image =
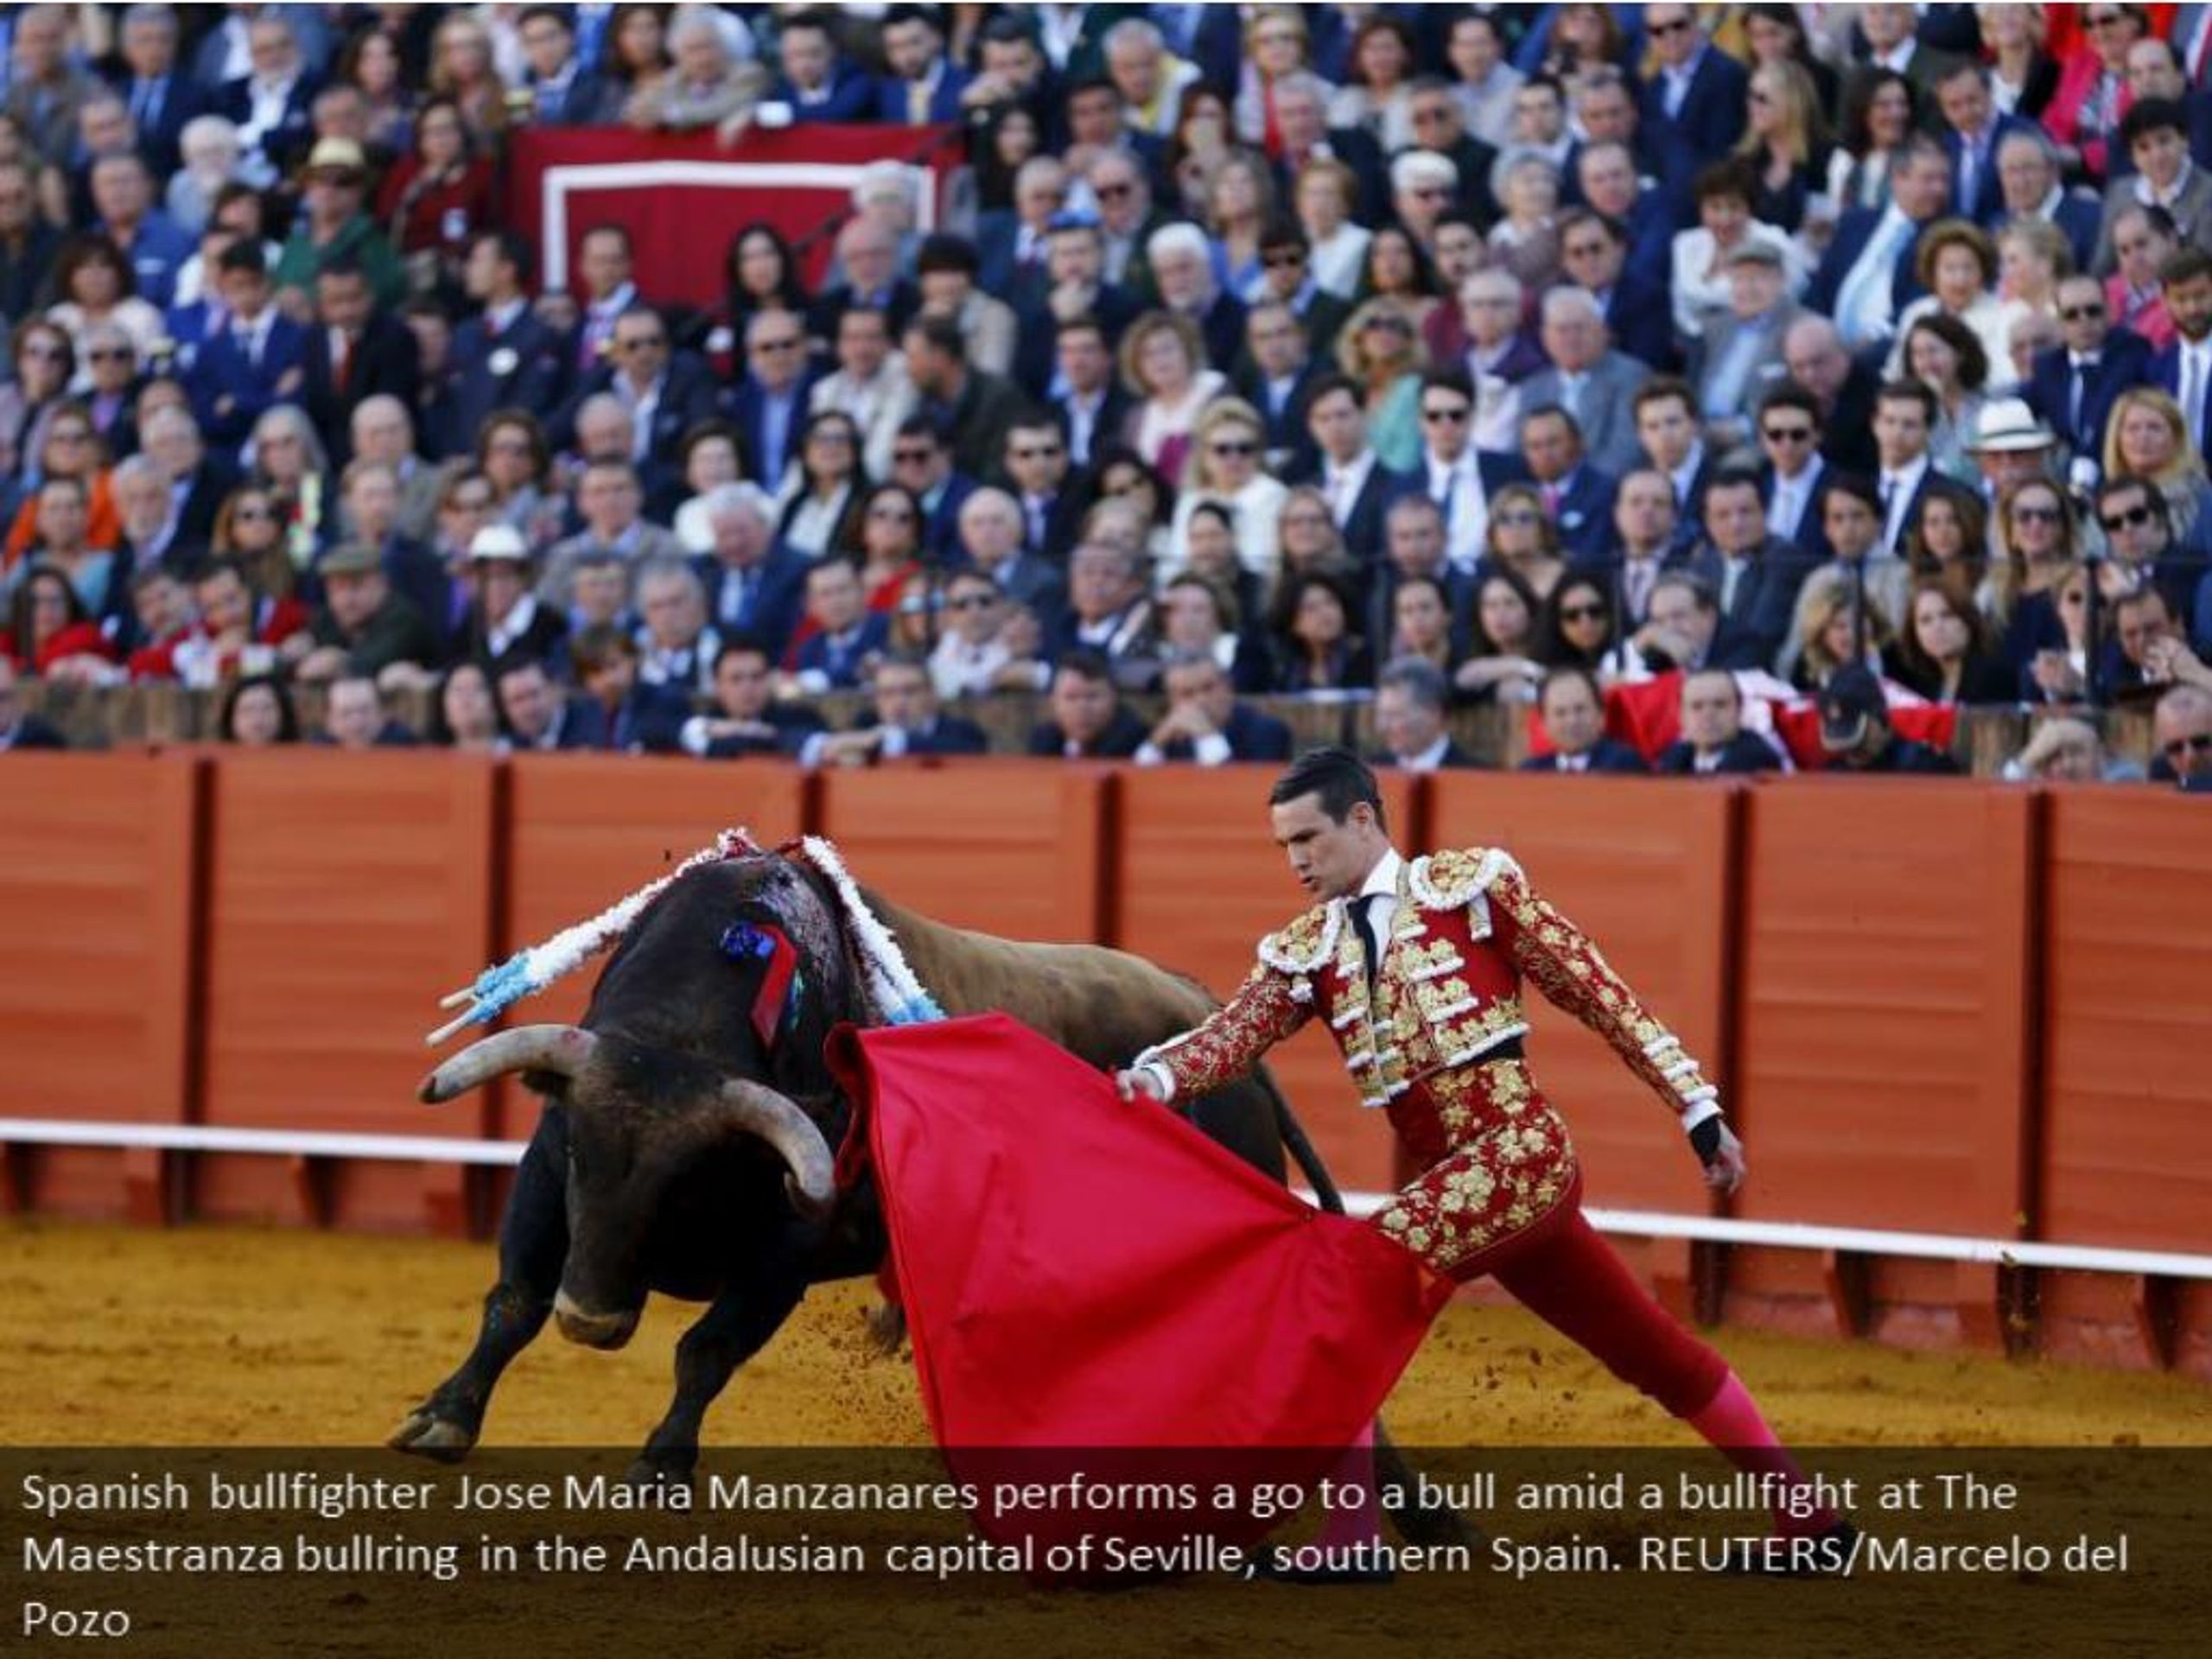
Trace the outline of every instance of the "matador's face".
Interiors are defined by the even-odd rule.
[[[1276,842],[1283,848],[1294,874],[1315,899],[1326,899],[1354,894],[1389,843],[1370,804],[1357,803],[1340,823],[1329,817],[1317,791],[1272,806],[1271,819]]]

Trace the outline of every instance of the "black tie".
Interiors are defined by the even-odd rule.
[[[1382,953],[1370,908],[1372,902],[1382,895],[1370,894],[1356,898],[1351,906],[1351,915],[1365,952],[1367,980],[1370,994],[1376,984]]]

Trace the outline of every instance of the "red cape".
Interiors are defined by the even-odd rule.
[[[1002,1014],[876,1030],[846,1029],[831,1044],[832,1064],[865,1124],[930,1422],[958,1478],[1046,1480],[1109,1465],[1125,1478],[1141,1464],[1153,1478],[1311,1480],[1369,1424],[1453,1287],[1367,1224],[1321,1212],[1212,1143],[1167,1108],[1120,1099],[1109,1078]],[[1249,1537],[1267,1529],[1232,1514],[993,1516],[985,1506],[976,1521],[994,1539],[1098,1534]],[[1158,1448],[1205,1448],[1208,1456],[1154,1457]]]

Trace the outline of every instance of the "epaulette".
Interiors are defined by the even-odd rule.
[[[1440,851],[1413,861],[1408,874],[1408,889],[1414,900],[1424,910],[1446,911],[1465,907],[1474,903],[1502,874],[1519,869],[1514,860],[1502,849],[1469,849]]]
[[[1334,902],[1315,906],[1277,932],[1262,938],[1256,950],[1259,959],[1264,965],[1294,976],[1313,975],[1334,958],[1341,922],[1342,905]]]

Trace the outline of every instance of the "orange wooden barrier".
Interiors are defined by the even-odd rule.
[[[1294,918],[1310,902],[1270,840],[1266,798],[1274,770],[1262,766],[1230,766],[1211,770],[1172,767],[1129,770],[1119,779],[1114,832],[1116,905],[1109,942],[1199,980],[1218,996],[1226,997],[1251,970],[1260,937]],[[1347,1189],[1383,1190],[1392,1184],[1392,1139],[1382,1115],[1360,1107],[1327,1033],[1311,1022],[1270,1061],[1276,1077],[1338,1183]],[[1394,826],[1412,823],[1413,789],[1402,776],[1385,779],[1385,810]]]
[[[1602,777],[1459,772],[1432,775],[1421,846],[1499,846],[1514,855],[1542,895],[1590,935],[1657,1016],[1668,1023],[1726,1093],[1728,982],[1735,791],[1725,784]],[[1583,1161],[1588,1203],[1624,1208],[1701,1214],[1709,1204],[1698,1166],[1669,1110],[1627,1069],[1611,1047],[1528,987],[1531,1062],[1539,1084],[1565,1114]],[[1692,1252],[1685,1243],[1624,1243],[1624,1254],[1640,1258],[1669,1303],[1687,1304]]]
[[[101,1121],[185,1122],[190,1110],[188,1061],[193,1013],[192,914],[200,779],[198,762],[186,755],[90,756],[27,753],[8,755],[0,774],[0,915],[6,916],[10,944],[0,955],[0,1046],[10,1087],[5,1115]],[[130,1213],[140,1220],[160,1220],[169,1206],[162,1156],[149,1150],[1,1147],[0,1189],[13,1205],[72,1213]]]
[[[938,921],[1018,939],[1070,941],[1100,939],[1104,905],[1104,792],[1110,772],[1104,767],[1007,760],[965,760],[945,766],[915,763],[822,773],[816,827],[836,843],[856,880]]]
[[[475,757],[391,752],[345,755],[308,751],[291,753],[226,752],[213,760],[207,906],[204,1117],[210,1124],[480,1137],[489,1127],[481,1101],[474,1096],[433,1112],[412,1103],[427,1061],[423,1042],[439,990],[467,983],[492,957],[493,765]],[[232,1154],[196,1160],[198,1207],[224,1217],[282,1215],[302,1200],[318,1217],[368,1227],[421,1225],[426,1201],[441,1225],[455,1225],[467,1186],[461,1169],[377,1163],[282,1165],[280,1160]]]
[[[1732,1100],[1755,1174],[1738,1206],[1750,1217],[2002,1237],[2019,1236],[2027,1143],[2031,797],[2024,791],[1984,784],[1914,779],[1802,779],[1751,791],[1745,830],[1738,999],[1739,1033]],[[1731,1291],[1783,1296],[1826,1292],[1827,1314],[1846,1330],[1863,1330],[1891,1304],[1954,1309],[1936,1320],[1928,1339],[1999,1341],[1998,1283],[1993,1268],[1744,1252],[1732,1265]],[[1892,1319],[1887,1335],[1910,1341],[1916,1332]]]
[[[2042,912],[2044,1018],[2038,1033],[2044,1087],[2036,1217],[2038,1236],[2117,1247],[2202,1252],[2212,1230],[2212,1059],[2206,1046],[2212,985],[2212,817],[2203,803],[2166,792],[2065,788],[2050,791]],[[2060,1351],[2182,1363],[2212,1376],[2212,1287],[2081,1274],[2044,1274],[2040,1283],[2045,1344]]]

